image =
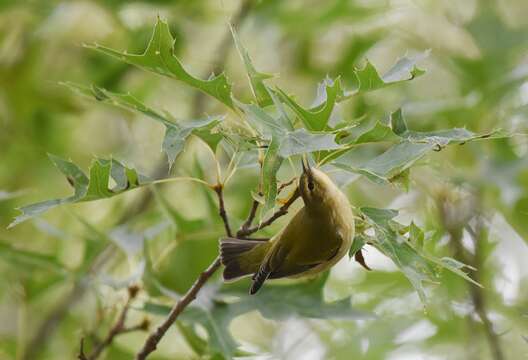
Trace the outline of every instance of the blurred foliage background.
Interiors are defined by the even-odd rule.
[[[425,307],[401,272],[373,247],[367,247],[366,262],[375,270],[368,272],[346,257],[332,269],[328,277],[305,286],[296,284],[268,292],[259,305],[247,300],[249,311],[229,305],[229,299],[247,288],[236,285],[218,290],[220,280],[211,282],[196,301],[204,306],[189,312],[171,329],[152,359],[228,358],[234,356],[268,359],[518,359],[528,356],[528,145],[525,135],[528,129],[528,3],[523,0],[483,0],[449,1],[418,0],[240,1],[4,1],[0,1],[0,324],[0,359],[70,359],[76,356],[82,336],[90,346],[107,333],[127,298],[126,285],[140,282],[142,289],[126,320],[133,323],[147,316],[154,325],[160,321],[160,303],[171,304],[217,255],[217,239],[224,233],[213,196],[197,184],[177,183],[136,190],[111,199],[59,208],[37,219],[6,231],[19,205],[69,193],[69,185],[48,160],[47,152],[72,159],[86,169],[92,156],[115,157],[155,177],[169,171],[160,150],[164,128],[140,115],[84,100],[57,83],[61,81],[96,84],[109,90],[130,92],[148,104],[165,109],[181,119],[225,113],[225,108],[182,84],[143,71],[82,47],[82,43],[97,43],[139,54],[146,46],[158,14],[167,20],[176,39],[175,50],[191,74],[205,76],[224,68],[240,98],[249,98],[243,65],[234,49],[227,24],[233,20],[258,70],[278,75],[273,82],[299,95],[300,103],[310,103],[316,94],[316,84],[328,76],[341,76],[344,84],[355,83],[354,68],[361,67],[367,58],[381,70],[388,69],[400,56],[432,50],[421,66],[427,73],[411,82],[357,96],[338,108],[349,119],[382,118],[402,106],[411,128],[426,131],[462,126],[479,133],[500,127],[520,136],[450,147],[427,156],[411,171],[409,191],[390,185],[377,185],[359,177],[345,187],[352,205],[399,209],[398,221],[418,224],[428,232],[426,247],[434,253],[454,257],[479,269],[469,274],[484,285],[483,291],[446,272],[437,285],[428,286],[428,300]],[[241,168],[226,189],[226,206],[234,224],[240,224],[248,211],[258,175],[254,167]],[[214,163],[198,141],[190,141],[171,172],[175,175],[201,175],[214,182]],[[131,359],[147,335],[143,331],[120,335],[102,356],[107,359]],[[353,305],[340,316],[330,316],[323,301],[344,299]],[[292,172],[286,169],[278,175],[281,180],[289,179]],[[465,226],[469,223],[480,231],[472,235]],[[142,306],[155,298],[159,307]],[[279,306],[280,302],[293,307],[289,312]],[[270,234],[288,220],[282,219]]]

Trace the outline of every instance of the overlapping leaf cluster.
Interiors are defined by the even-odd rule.
[[[89,47],[125,62],[158,74],[178,80],[208,95],[222,103],[243,130],[234,138],[224,123],[225,115],[212,116],[199,120],[176,120],[169,112],[152,109],[130,94],[115,93],[96,86],[88,86],[66,83],[72,89],[95,100],[139,112],[162,124],[166,130],[162,149],[166,154],[172,167],[189,137],[197,136],[215,151],[217,147],[226,148],[235,142],[236,148],[258,154],[261,167],[260,183],[257,187],[263,198],[263,213],[275,208],[277,193],[277,173],[287,159],[297,160],[298,156],[305,154],[320,165],[333,166],[353,175],[359,175],[380,184],[387,184],[409,176],[409,169],[428,153],[452,144],[463,144],[470,141],[505,135],[494,130],[484,134],[477,134],[458,128],[432,132],[419,132],[408,129],[401,110],[397,110],[386,119],[366,118],[360,121],[339,118],[335,110],[339,103],[365,92],[378,90],[416,78],[425,72],[416,66],[428,53],[412,57],[403,57],[382,76],[368,60],[364,68],[354,70],[357,80],[355,86],[347,89],[339,77],[325,80],[319,85],[317,101],[311,106],[303,106],[285,90],[270,84],[272,76],[257,71],[237,35],[233,30],[234,41],[246,69],[253,98],[251,102],[245,102],[236,97],[225,74],[214,74],[207,80],[197,78],[189,73],[175,56],[173,50],[174,40],[165,21],[157,20],[151,40],[142,55],[134,55],[95,45]],[[470,280],[462,271],[463,266],[450,259],[437,259],[423,252],[417,244],[424,234],[415,224],[406,227],[391,220],[396,214],[392,210],[362,209],[365,226],[374,230],[374,235],[359,234],[356,238],[350,253],[354,253],[367,243],[372,244],[396,263],[408,278],[424,301],[423,281],[436,281],[439,266]],[[74,194],[66,198],[46,201],[21,208],[22,213],[11,226],[41,214],[57,205],[108,198],[138,187],[150,184],[149,180],[114,159],[95,159],[88,175],[71,162],[51,156],[53,162],[74,188]],[[254,309],[267,312],[257,300],[249,300],[235,290],[225,290],[230,295],[238,296],[241,300],[235,304],[215,300],[214,316],[198,308],[189,310],[182,319],[182,331],[194,336],[185,326],[186,319],[193,319],[201,323],[215,340],[211,345],[226,353],[235,354],[233,339],[211,334],[226,328],[230,319],[238,314]],[[299,309],[301,316],[316,317],[329,317],[337,308],[342,316],[343,304],[324,305],[321,299],[321,284],[316,284],[312,295],[302,295],[316,302],[313,307],[297,306],[297,296],[287,296],[288,292],[294,293],[299,289],[294,285],[290,287],[264,289],[262,297],[270,296],[269,304],[279,300],[285,306],[284,298],[292,299],[291,309]],[[372,144],[383,150],[373,157],[361,163],[352,163],[346,155],[358,147]],[[318,309],[321,313],[309,313],[308,308]],[[165,309],[151,308],[157,312]],[[282,312],[278,309],[273,316]]]

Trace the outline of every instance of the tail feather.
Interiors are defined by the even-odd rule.
[[[247,275],[251,274],[256,271],[254,267],[243,263],[242,259],[242,255],[245,254],[253,249],[258,245],[262,245],[263,241],[256,241],[233,238],[224,238],[220,240],[220,255],[222,264],[225,266],[223,274],[224,280],[232,280]],[[260,264],[256,264],[256,270]]]

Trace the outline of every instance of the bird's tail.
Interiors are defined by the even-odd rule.
[[[231,280],[245,276],[257,272],[264,256],[267,243],[262,241],[248,240],[233,238],[224,238],[220,240],[220,255],[222,264],[225,266],[223,273],[224,280]]]

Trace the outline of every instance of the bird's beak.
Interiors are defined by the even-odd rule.
[[[310,178],[312,177],[312,172],[310,164],[305,154],[302,158],[301,160],[303,172],[305,174]]]

